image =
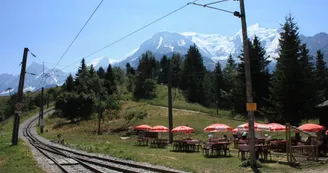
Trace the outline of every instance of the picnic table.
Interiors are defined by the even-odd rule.
[[[262,160],[267,160],[267,157],[269,153],[270,155],[270,160],[271,158],[270,147],[266,145],[260,144],[256,144],[255,146],[256,158],[259,159],[260,159],[260,155]],[[249,145],[245,144],[241,144],[240,146],[239,144],[238,159],[239,157],[240,152],[241,154],[241,159],[244,160],[246,159],[246,156],[250,149],[249,150]]]
[[[167,146],[168,144],[168,140],[166,139],[158,139],[154,138],[156,139],[152,139],[150,143],[150,147],[155,148],[163,148]]]
[[[140,146],[148,146],[149,141],[153,138],[145,137],[140,137],[142,138],[138,138],[137,141],[137,145]]]
[[[204,143],[202,152],[204,156],[216,156],[221,155],[221,153],[226,156],[227,155],[227,151],[229,151],[229,155],[230,153],[229,145],[232,144],[228,141],[220,141],[218,142],[208,142]]]
[[[279,151],[283,152],[286,151],[286,147],[287,141],[285,140],[271,140],[269,143],[270,148],[275,151]]]
[[[199,151],[199,149],[201,145],[201,141],[199,140],[174,140],[173,143],[173,151],[179,151],[188,152],[192,152]]]

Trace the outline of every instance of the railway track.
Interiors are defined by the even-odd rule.
[[[49,144],[42,141],[32,134],[31,129],[38,119],[37,117],[29,122],[23,132],[23,134],[28,140],[31,145],[35,148],[43,155],[50,160],[50,164],[55,164],[63,172],[68,173],[83,172],[87,173],[92,172],[99,173],[112,172],[137,173],[141,172],[158,173],[179,173],[179,171],[171,170],[147,165],[128,162],[123,161],[109,158],[105,157],[96,156],[66,149]],[[48,110],[44,112],[47,113],[52,110]]]

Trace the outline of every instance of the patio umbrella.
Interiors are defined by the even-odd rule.
[[[143,125],[139,125],[135,127],[135,131],[136,130],[149,131],[152,127],[148,125],[144,124]]]
[[[175,132],[180,132],[189,134],[194,131],[194,129],[188,126],[180,126],[176,127],[170,131],[174,133]]]
[[[268,125],[270,129],[270,131],[285,131],[286,130],[286,126],[278,123],[272,123],[268,124]]]
[[[214,124],[210,125],[205,128],[204,129],[205,132],[219,132],[232,131],[232,128],[231,127],[224,124]]]
[[[322,131],[326,129],[325,127],[317,124],[305,124],[298,127],[298,128],[304,131],[311,132],[318,132]]]
[[[268,125],[267,124],[257,123],[255,121],[254,125],[254,129],[257,131],[269,131],[270,129]],[[239,125],[237,128],[241,129],[245,128],[243,129],[248,129],[249,127],[248,123],[244,123],[246,124]]]
[[[160,125],[158,125],[153,127],[149,130],[152,132],[169,132],[169,129],[167,127]]]
[[[238,132],[247,132],[248,130],[249,129],[241,128],[236,128],[232,130],[232,133],[235,134]]]

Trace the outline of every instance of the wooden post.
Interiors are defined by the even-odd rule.
[[[29,50],[28,48],[24,48],[23,58],[21,70],[19,83],[17,97],[17,102],[18,104],[22,104],[23,98],[23,93],[25,77],[26,69],[27,55]],[[20,122],[20,111],[17,107],[15,111],[14,122],[12,138],[12,145],[17,145],[18,141],[19,124]]]
[[[244,0],[239,0],[240,2],[240,14],[242,28],[243,44],[244,55],[245,71],[246,87],[247,103],[253,103],[253,96],[252,85],[250,65],[249,49],[247,32],[246,19],[245,9]],[[256,168],[255,144],[254,125],[254,112],[252,111],[248,111],[249,125],[249,138],[250,158],[250,163],[252,168]]]

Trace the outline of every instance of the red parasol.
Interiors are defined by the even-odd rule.
[[[272,123],[268,124],[268,125],[270,129],[270,131],[285,131],[286,130],[286,126],[278,123]]]
[[[232,130],[232,133],[235,134],[238,132],[248,132],[248,129],[243,128],[245,129],[240,128],[236,128]]]
[[[189,133],[188,134],[194,131],[194,129],[190,127],[186,126],[179,126],[175,128],[170,131],[174,133],[175,132]]]
[[[269,131],[270,129],[268,125],[267,124],[257,123],[255,121],[254,126],[255,130],[260,131]],[[241,125],[240,125],[236,128],[241,129],[248,129],[249,127],[248,123],[246,123]]]
[[[319,132],[324,130],[327,129],[323,126],[315,124],[305,124],[298,127],[298,128],[304,131],[313,132]]]
[[[228,131],[232,131],[232,128],[231,127],[224,124],[213,124],[205,128],[204,129],[205,132],[219,132]]]
[[[156,126],[155,126],[150,129],[151,132],[169,132],[169,129],[167,127],[160,125]]]
[[[143,125],[139,125],[135,127],[135,130],[138,130],[149,131],[152,127],[148,125],[144,124]]]

